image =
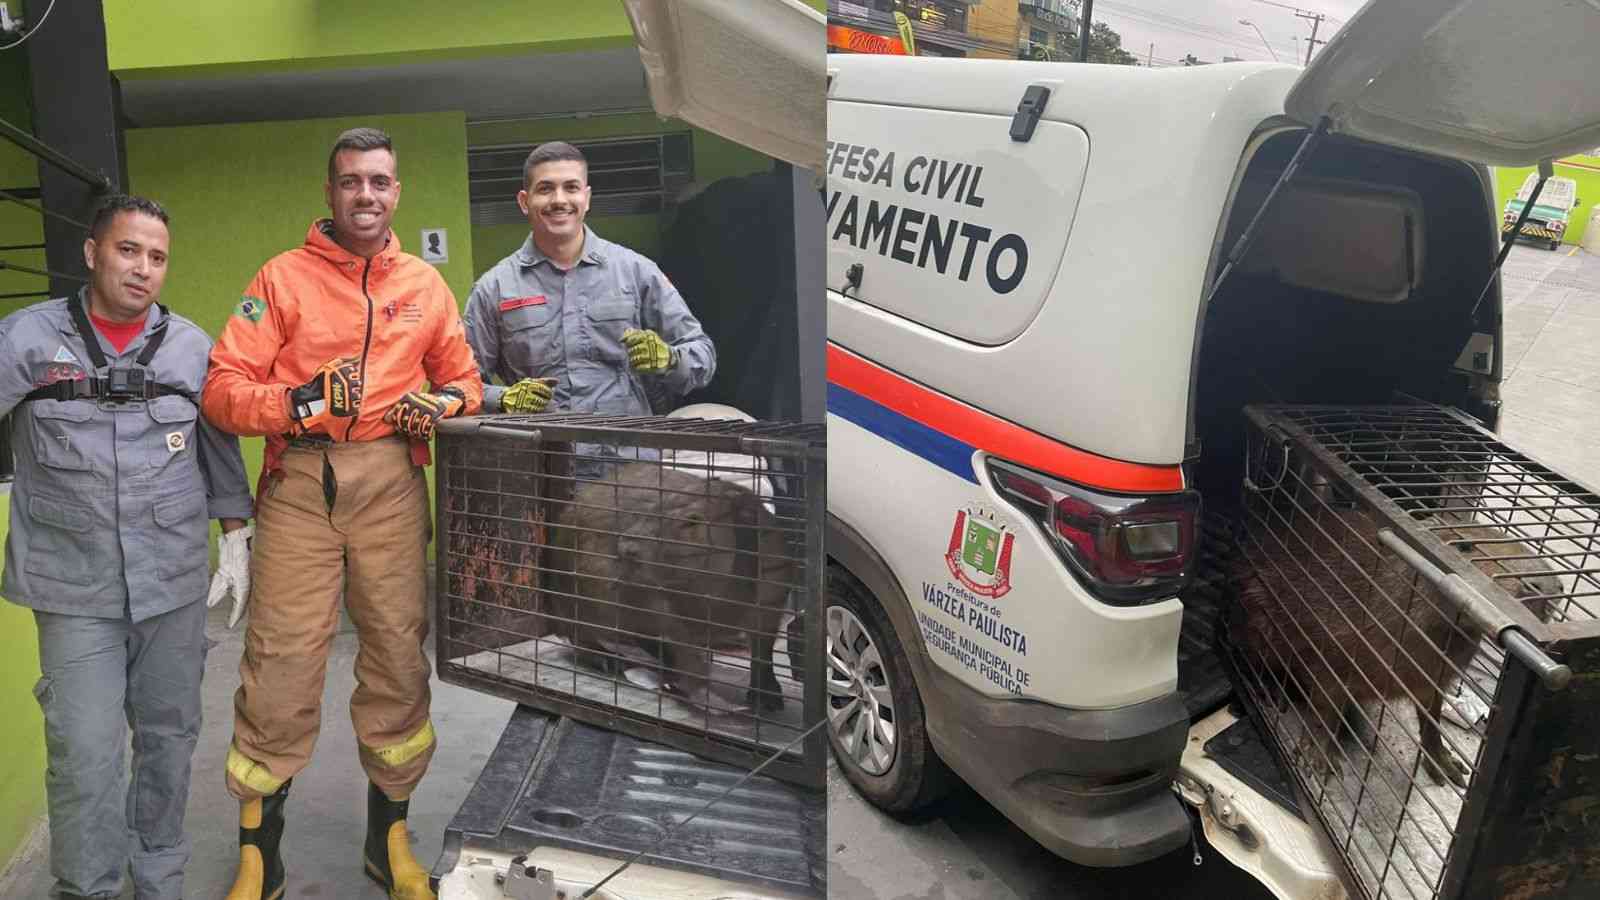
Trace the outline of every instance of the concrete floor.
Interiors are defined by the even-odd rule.
[[[357,646],[353,626],[345,619],[332,646],[324,698],[322,728],[311,766],[295,779],[288,802],[283,850],[289,875],[286,897],[325,900],[383,900],[384,892],[364,876],[361,860],[365,823],[366,783],[359,761],[347,704],[355,685],[353,666]],[[216,643],[208,657],[204,685],[203,728],[196,756],[186,824],[193,847],[184,896],[192,898],[221,898],[231,886],[237,859],[238,804],[224,790],[223,764],[232,729],[232,705],[242,647],[243,622],[235,631],[226,630],[226,602],[210,612],[207,633]],[[432,716],[440,741],[429,772],[412,799],[409,819],[417,858],[430,869],[438,858],[443,831],[465,797],[514,707],[510,702],[441,683],[434,678]],[[46,898],[52,896],[47,847],[41,839],[0,878],[0,898]],[[132,898],[131,883],[123,895]]]
[[[1508,259],[1503,271],[1505,357],[1502,393],[1504,409],[1500,432],[1514,446],[1593,489],[1600,489],[1600,257],[1570,248],[1549,251],[1519,246]]]
[[[1193,851],[1185,849],[1149,864],[1125,870],[1092,870],[1070,864],[1050,854],[975,793],[964,789],[925,814],[905,821],[889,817],[863,801],[829,760],[829,896],[841,900],[1016,900],[1180,897],[1269,900],[1270,895],[1258,884],[1205,847],[1200,868],[1192,864]],[[1503,268],[1505,356],[1501,433],[1513,445],[1592,488],[1600,488],[1600,258],[1566,248],[1554,252],[1518,245]]]

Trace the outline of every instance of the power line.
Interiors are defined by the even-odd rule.
[[[1228,32],[1194,21],[1108,0],[1100,0],[1101,4],[1111,9],[1110,16],[1130,22],[1185,34],[1200,39],[1230,46],[1240,50],[1257,44],[1255,37],[1239,32]],[[1288,45],[1268,43],[1279,51],[1290,52]]]
[[[1295,17],[1311,21],[1311,34],[1307,39],[1305,65],[1309,66],[1313,51],[1318,44],[1327,44],[1326,40],[1318,39],[1317,35],[1323,22],[1333,18],[1324,13],[1308,11],[1272,0],[1256,0],[1256,2],[1292,11]]]
[[[1258,2],[1271,6],[1297,12],[1309,12],[1296,7],[1271,0],[1255,0]],[[1336,17],[1329,14],[1321,13],[1322,17],[1328,20],[1341,24],[1345,24],[1345,20]]]
[[[1114,10],[1118,10],[1117,15],[1140,24],[1151,25],[1216,42],[1243,46],[1256,43],[1250,35],[1240,32],[1223,30],[1208,24],[1111,0],[1100,0],[1104,5]],[[1283,45],[1277,45],[1278,50],[1284,49]]]

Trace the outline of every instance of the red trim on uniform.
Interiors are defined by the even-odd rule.
[[[1176,492],[1185,489],[1182,467],[1139,464],[1107,458],[1060,443],[923,386],[868,361],[830,342],[827,348],[827,380],[874,401],[921,424],[997,456],[1085,486],[1130,493]]]
[[[546,296],[541,295],[507,299],[501,302],[499,308],[502,313],[529,306],[545,305],[547,301]]]

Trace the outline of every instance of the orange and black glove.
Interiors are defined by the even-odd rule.
[[[459,415],[465,407],[465,397],[454,388],[447,388],[436,394],[409,392],[386,413],[385,420],[400,433],[421,440],[431,440],[437,422],[442,419]]]
[[[298,436],[304,434],[334,418],[352,418],[359,412],[363,390],[360,359],[356,358],[333,359],[321,366],[307,383],[290,391],[289,398],[292,419],[291,434]]]

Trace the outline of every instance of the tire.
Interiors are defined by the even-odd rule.
[[[877,599],[855,578],[837,564],[829,564],[827,575],[825,674],[829,741],[838,767],[861,794],[875,806],[887,812],[902,813],[921,809],[939,800],[949,791],[954,776],[933,749],[927,734],[924,710],[905,650]],[[874,701],[865,696],[882,697],[882,682],[886,682],[890,706],[885,717],[883,703],[876,706],[879,716],[892,724],[892,753],[886,766],[870,745],[865,748],[857,723],[864,719],[868,723],[866,731],[872,734],[871,719],[867,711]],[[841,626],[849,626],[851,618],[858,627],[853,642],[842,639]],[[861,694],[852,694],[847,688],[853,683],[860,684]],[[839,715],[854,702],[854,714]],[[852,677],[852,660],[862,675]]]
[[[1559,241],[1553,240],[1549,242],[1547,249],[1550,251],[1554,251],[1558,249],[1560,245]]]

